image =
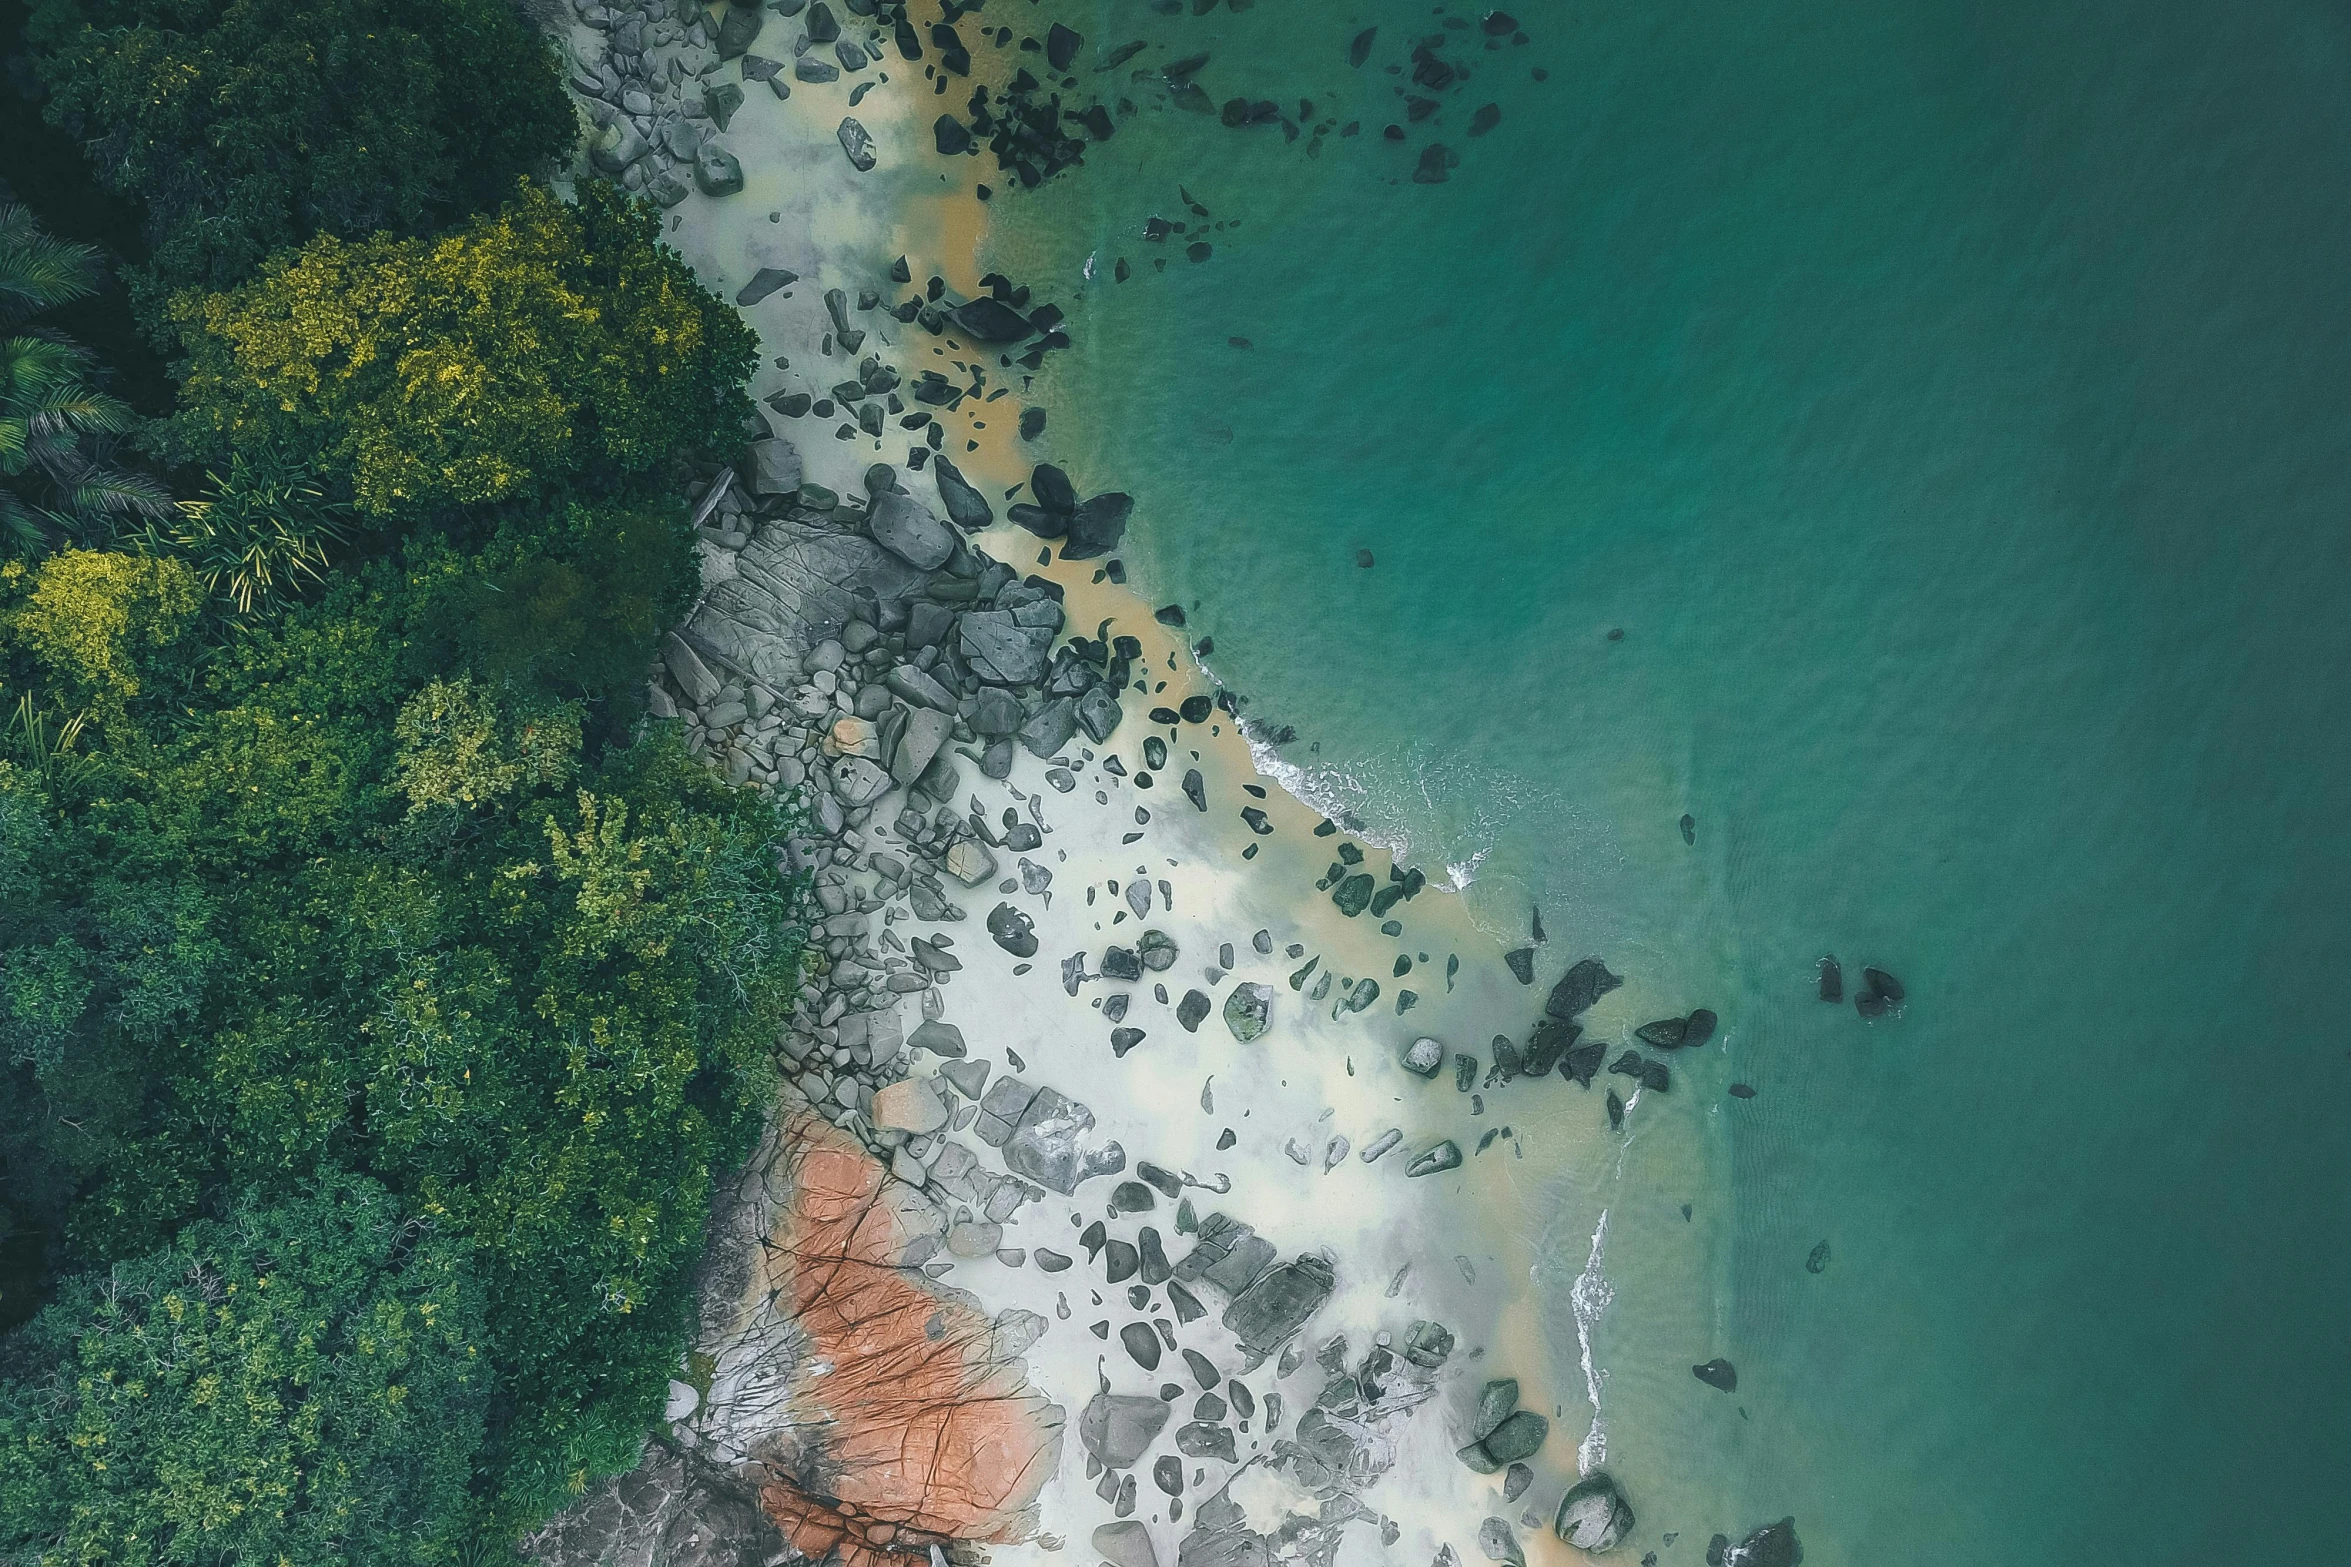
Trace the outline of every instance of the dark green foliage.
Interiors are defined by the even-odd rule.
[[[690,1280],[715,1179],[748,1149],[775,1090],[771,1050],[800,976],[774,800],[724,785],[639,710],[645,667],[698,581],[676,489],[684,466],[735,455],[755,339],[659,242],[658,214],[598,186],[570,205],[517,177],[568,147],[574,124],[546,48],[497,0],[40,0],[30,33],[57,119],[86,137],[104,183],[147,204],[149,324],[176,322],[189,379],[160,440],[201,502],[130,538],[61,528],[0,566],[0,1331],[0,1562],[427,1563],[506,1541],[635,1453],[681,1351]],[[429,377],[432,397],[377,369]]]
[[[413,1219],[375,1182],[331,1174],[272,1203],[248,1196],[223,1221],[191,1224],[167,1248],[67,1282],[57,1301],[9,1342],[0,1393],[0,1560],[25,1564],[257,1561],[300,1567],[425,1564],[451,1560],[491,1390],[478,1295],[461,1245]]]
[[[323,233],[358,239],[382,230],[411,235],[506,199],[517,179],[569,151],[577,129],[549,50],[502,0],[354,0],[328,6],[304,0],[37,0],[27,31],[43,81],[51,89],[50,118],[85,138],[102,181],[145,202],[150,253],[144,308],[158,316],[163,294],[182,287],[224,289],[250,276],[269,252]]]
[[[138,422],[130,408],[102,388],[99,368],[88,350],[42,324],[45,312],[96,293],[100,282],[98,256],[92,247],[62,243],[39,229],[28,210],[0,196],[0,554],[38,553],[62,541],[108,542],[122,526],[164,515],[169,506],[157,483],[114,462],[115,441]]]

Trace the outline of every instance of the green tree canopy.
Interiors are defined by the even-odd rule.
[[[503,209],[434,239],[345,242],[328,236],[269,262],[255,280],[226,294],[180,296],[171,309],[187,354],[182,410],[172,426],[179,451],[205,460],[270,445],[309,459],[314,471],[345,485],[361,513],[381,518],[504,502],[578,484],[609,491],[667,477],[674,458],[733,452],[750,409],[742,390],[756,355],[756,336],[660,242],[657,212],[597,183],[572,207],[537,185],[523,185]]]
[[[44,701],[96,688],[114,704],[96,743],[63,767],[0,762],[0,1195],[85,1268],[155,1250],[226,1191],[287,1188],[344,1169],[365,1174],[468,1253],[481,1284],[491,1393],[476,1461],[482,1517],[527,1522],[595,1474],[626,1465],[673,1369],[714,1174],[744,1153],[774,1090],[772,1048],[799,978],[799,938],[776,857],[785,823],[772,800],[727,786],[686,754],[672,725],[630,732],[611,688],[526,656],[535,611],[486,642],[471,611],[502,582],[528,593],[537,570],[598,572],[614,531],[649,532],[666,543],[620,549],[647,567],[645,628],[620,638],[614,677],[634,685],[691,569],[681,518],[578,504],[534,533],[519,514],[484,546],[420,534],[397,557],[334,573],[321,597],[261,621],[189,621],[190,573],[167,560],[79,551],[17,573],[0,629],[0,674]],[[48,614],[40,594],[51,578],[122,613]]]
[[[0,1560],[18,1567],[106,1564],[266,1562],[283,1567],[420,1564],[450,1560],[491,1392],[480,1305],[461,1246],[403,1215],[391,1195],[373,1181],[330,1174],[273,1204],[249,1196],[222,1222],[196,1221],[165,1249],[68,1282],[55,1303],[9,1341],[0,1393]]]
[[[328,6],[299,0],[36,0],[28,30],[55,122],[84,137],[103,183],[146,204],[152,270],[140,292],[152,314],[174,288],[225,289],[251,276],[268,253],[323,233],[358,239],[384,230],[409,235],[504,201],[517,180],[568,152],[577,129],[550,50],[503,0],[353,0]]]

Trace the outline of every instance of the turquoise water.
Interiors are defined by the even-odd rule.
[[[1456,33],[1476,72],[1435,129],[1464,159],[1442,186],[1405,180],[1431,127],[1388,146],[1396,62],[1426,6],[1274,7],[1165,19],[1136,4],[1082,12],[1089,41],[1155,40],[1138,65],[1210,48],[1209,96],[1309,97],[1368,132],[1321,149],[1159,108],[1156,94],[1083,174],[1002,204],[1002,258],[1072,296],[1077,345],[1040,389],[1080,485],[1137,493],[1129,567],[1147,594],[1191,604],[1222,676],[1303,734],[1292,758],[1421,860],[1473,867],[1472,906],[1513,936],[1539,899],[1559,962],[1595,950],[1659,998],[1723,1013],[1727,1059],[1692,1069],[1624,1169],[1555,1195],[1552,1329],[1574,1352],[1567,1293],[1604,1207],[1614,1299],[1594,1330],[1610,1454],[1664,1563],[1698,1561],[1706,1535],[1795,1512],[1812,1564],[2312,1560],[2333,1544],[2350,1457],[2351,1053],[2335,993],[2351,928],[2351,541],[2351,22],[2317,4],[1687,4],[1514,6],[1533,42],[1489,53]],[[1813,961],[1825,951],[1899,972],[1911,1005],[1876,1027],[1812,999]],[[1138,237],[1146,215],[1181,218],[1177,184],[1227,220],[1205,265]],[[1740,1367],[1733,1399],[1695,1385],[1687,1365],[1720,1354]],[[1372,65],[1348,70],[1346,39],[1381,24]],[[1468,139],[1470,109],[1491,99],[1501,127]]]

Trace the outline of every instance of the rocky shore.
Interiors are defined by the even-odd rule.
[[[632,8],[584,1],[570,39],[594,172],[676,209],[677,243],[747,311],[773,355],[744,461],[697,476],[687,496],[703,554],[704,595],[650,674],[648,708],[732,781],[795,801],[801,820],[778,865],[807,889],[808,983],[778,1047],[789,1081],[758,1154],[713,1211],[695,1341],[639,1469],[595,1488],[528,1545],[547,1564],[979,1561],[984,1546],[1075,1553],[1124,1567],[1249,1567],[1336,1561],[1344,1541],[1456,1562],[1615,1550],[1637,1539],[1635,1506],[1605,1473],[1583,1474],[1513,1377],[1488,1374],[1490,1307],[1474,1327],[1433,1300],[1482,1301],[1469,1244],[1452,1225],[1473,1174],[1548,1138],[1606,1137],[1674,1081],[1666,1058],[1719,1043],[1711,1011],[1593,1025],[1623,981],[1596,957],[1554,964],[1542,937],[1498,952],[1406,866],[1258,778],[1247,748],[1292,738],[1205,677],[1182,610],[1132,598],[1116,552],[1135,503],[1036,460],[1046,411],[994,407],[1069,334],[1059,310],[1002,276],[963,291],[902,255],[868,182],[987,144],[1021,184],[1076,164],[1083,138],[1018,131],[1041,86],[1032,76],[905,153],[906,104],[878,95],[825,142],[835,93],[855,107],[886,80],[884,40],[943,94],[955,48],[900,7]],[[1799,1559],[1791,1523],[1759,1531],[1710,1555],[1746,1564]],[[798,182],[770,225],[755,221],[763,134]],[[1055,120],[1106,137],[1116,105]]]

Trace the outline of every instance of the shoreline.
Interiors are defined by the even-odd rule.
[[[1477,1475],[1455,1456],[1487,1378],[1515,1377],[1524,1409],[1562,1413],[1585,1398],[1588,1372],[1545,1342],[1538,1289],[1547,1271],[1586,1267],[1584,1257],[1554,1257],[1509,1224],[1462,1225],[1485,1209],[1491,1184],[1558,1186],[1608,1139],[1608,1132],[1533,1124],[1557,1119],[1508,1083],[1455,1086],[1450,1060],[1431,1082],[1403,1070],[1398,1061],[1414,1040],[1434,1035],[1478,1077],[1494,1058],[1484,1039],[1497,1027],[1516,1040],[1540,1011],[1545,991],[1570,956],[1536,948],[1540,982],[1515,976],[1449,883],[1450,866],[1387,913],[1409,924],[1385,934],[1377,917],[1346,917],[1315,882],[1334,844],[1357,843],[1362,870],[1379,886],[1404,874],[1386,850],[1357,834],[1317,835],[1324,816],[1260,771],[1262,756],[1225,712],[1211,710],[1205,722],[1150,728],[1150,740],[1173,751],[1158,789],[1145,794],[1147,708],[1213,696],[1218,688],[1187,637],[1160,623],[1140,592],[1108,579],[1098,561],[1052,559],[1048,543],[1005,522],[1006,491],[1031,480],[1030,461],[1051,456],[1053,435],[1025,451],[1014,442],[1018,404],[1009,399],[1001,416],[959,423],[951,456],[998,515],[991,525],[962,536],[957,547],[1055,585],[1067,633],[1087,636],[1101,623],[1141,644],[1132,664],[1153,689],[1125,692],[1123,720],[1106,742],[1088,745],[1083,734],[1035,755],[1015,747],[1004,778],[960,772],[953,799],[971,798],[976,833],[1002,812],[1009,823],[1024,812],[1036,831],[1038,870],[993,886],[996,865],[974,885],[943,884],[947,895],[968,901],[967,917],[924,920],[922,901],[903,907],[911,882],[874,871],[878,860],[896,864],[901,842],[876,824],[891,819],[906,796],[903,780],[836,830],[794,850],[823,875],[845,871],[837,886],[854,904],[825,922],[883,911],[881,947],[906,952],[896,924],[937,943],[922,962],[884,956],[890,983],[859,994],[888,997],[874,1010],[895,1013],[901,998],[919,1001],[923,1028],[870,1025],[877,1049],[871,1077],[834,1115],[861,1134],[876,1132],[877,1089],[897,1077],[926,1086],[920,1133],[868,1139],[875,1155],[910,1177],[902,1156],[911,1145],[935,1162],[949,1135],[986,1104],[984,1087],[968,1079],[953,1085],[935,1069],[960,1059],[964,1073],[982,1057],[1083,1100],[1090,1113],[1088,1156],[1116,1145],[1121,1159],[1076,1196],[1078,1211],[1039,1192],[1000,1215],[991,1200],[984,1220],[966,1204],[944,1203],[932,1250],[918,1245],[900,1261],[991,1312],[1041,1325],[1020,1360],[1029,1383],[1065,1410],[1073,1430],[1087,1429],[1078,1412],[1109,1379],[1137,1397],[1169,1369],[1107,1330],[1118,1311],[1098,1286],[1080,1300],[1075,1271],[1046,1273],[1028,1259],[1040,1252],[1077,1251],[1087,1211],[1113,1196],[1112,1222],[1140,1213],[1131,1203],[1147,1200],[1166,1223],[1164,1196],[1234,1214],[1261,1233],[1281,1258],[1333,1257],[1338,1280],[1288,1332],[1271,1386],[1285,1402],[1292,1432],[1301,1414],[1319,1414],[1316,1385],[1370,1346],[1354,1384],[1369,1384],[1374,1362],[1394,1364],[1414,1324],[1441,1323],[1459,1340],[1455,1353],[1411,1378],[1398,1409],[1347,1411],[1363,1442],[1346,1444],[1369,1467],[1358,1485],[1306,1486],[1312,1474],[1272,1421],[1252,1437],[1246,1418],[1221,1483],[1198,1465],[1216,1446],[1204,1434],[1184,1449],[1195,1477],[1175,1498],[1140,1492],[1158,1562],[1204,1526],[1199,1508],[1186,1520],[1179,1503],[1236,1500],[1235,1512],[1208,1514],[1221,1526],[1295,1544],[1318,1529],[1345,1530],[1350,1514],[1378,1524],[1382,1544],[1433,1556],[1449,1547],[1458,1557],[1480,1543],[1481,1515],[1513,1537],[1510,1549],[1537,1561],[1582,1559],[1551,1531],[1551,1510],[1581,1472],[1573,1423],[1553,1428],[1531,1453],[1526,1476]],[[687,195],[665,232],[712,288],[731,295],[764,266],[796,275],[745,310],[762,337],[762,366],[752,394],[770,400],[844,373],[850,362],[825,353],[846,318],[846,300],[891,297],[884,269],[896,253],[909,259],[915,290],[935,271],[958,297],[975,297],[991,214],[949,178],[950,161],[931,154],[896,92],[873,93],[857,111],[881,158],[877,171],[853,170],[827,125],[839,105],[836,88],[795,87],[792,98],[742,104],[729,141],[743,154],[745,189],[731,196]],[[795,524],[816,530],[870,526],[867,471],[874,462],[894,463],[891,483],[926,509],[934,506],[932,476],[903,465],[901,431],[889,423],[882,438],[830,439],[823,419],[769,419],[796,454],[790,487],[778,487],[750,512],[718,510],[705,532],[706,593],[655,704],[715,718],[735,688],[762,717],[822,701],[826,691],[795,685],[807,668],[728,669],[707,638],[691,632],[751,563],[769,530]],[[1168,996],[1185,987],[1221,1002],[1243,984],[1267,986],[1273,1019],[1261,1038],[1238,1039],[1214,1010],[1190,1033],[1167,1001],[1148,1000],[1153,974],[1143,974],[1129,994],[1128,1026],[1143,1025],[1143,1041],[1114,1057],[1097,974],[1129,913],[1109,889],[1146,873],[1160,894],[1143,900],[1151,926],[1173,941],[1177,955],[1165,971]],[[1063,1442],[1058,1467],[1035,1496],[1043,1527],[1030,1544],[998,1541],[1024,1560],[1041,1559],[1098,1522],[1133,1549],[1125,1526],[1138,1505],[1132,1477],[1106,1497],[1096,1484],[1095,1442]],[[878,309],[857,310],[852,318],[872,338],[860,345],[911,381],[925,360],[950,359],[959,372],[986,359]],[[1022,938],[1038,943],[1032,965],[998,949],[978,914],[1006,893],[1021,916]],[[907,1053],[934,1022],[970,1031],[957,1059]],[[1359,1013],[1326,1006],[1332,974],[1375,986],[1379,999]],[[1402,1172],[1411,1159],[1449,1141],[1458,1151],[1460,1170],[1414,1181]],[[1158,1197],[1128,1175],[1144,1159],[1182,1175]],[[1208,805],[1194,811],[1171,781],[1185,769],[1197,769]],[[1054,966],[1075,950],[1094,984],[1057,984]],[[697,1395],[672,1427],[690,1445],[710,1390]],[[810,728],[796,771],[824,765]],[[1236,1378],[1263,1366],[1268,1354],[1244,1348]],[[1376,1165],[1361,1159],[1393,1129],[1399,1139]],[[1294,947],[1313,958],[1313,974],[1296,985],[1288,982],[1305,958],[1288,956]],[[836,1010],[829,1001],[808,1032],[820,1043]],[[774,787],[799,784],[777,748]],[[942,1129],[928,1126],[934,1099],[957,1118]],[[1262,834],[1237,814],[1244,805],[1264,813]],[[1398,992],[1417,987],[1421,1004],[1397,1010]],[[940,753],[976,758],[974,747],[949,741]],[[1155,1323],[1170,1352],[1179,1340],[1160,1316]],[[799,1105],[832,1108],[831,1099],[802,1093]],[[845,951],[834,953],[835,972],[857,970]],[[984,1248],[957,1233],[975,1227],[986,1232]],[[1604,1017],[1623,1009],[1621,996],[1601,1003]],[[1333,1497],[1347,1498],[1335,1524],[1328,1521]],[[883,611],[879,632],[904,640]],[[932,963],[942,950],[956,966],[942,973]],[[813,505],[829,496],[853,497],[847,506]],[[716,722],[689,729],[697,738],[718,733]],[[1224,1300],[1204,1296],[1211,1323]],[[694,690],[697,654],[708,690]],[[835,289],[841,303],[830,310],[818,300]],[[1173,1256],[1185,1224],[1164,1242]],[[1219,1421],[1239,1399],[1219,1400]],[[1129,830],[1148,815],[1148,833]],[[1112,1550],[1094,1536],[1097,1555]],[[746,709],[730,725],[752,721]]]

